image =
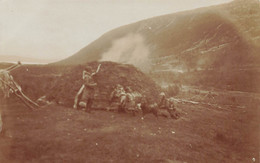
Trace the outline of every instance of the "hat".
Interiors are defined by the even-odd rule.
[[[127,89],[124,89],[128,92],[131,92],[133,90],[129,87],[129,86],[125,88]]]
[[[117,84],[116,87],[121,88],[122,86],[123,85]]]
[[[166,93],[162,92],[161,91],[160,96],[165,96],[165,94]]]

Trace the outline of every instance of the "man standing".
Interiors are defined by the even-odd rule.
[[[77,94],[74,101],[74,105],[73,108],[77,109],[78,105],[83,93],[85,93],[86,97],[86,103],[85,110],[86,112],[90,112],[92,105],[95,93],[95,88],[97,85],[98,84],[94,81],[93,76],[97,74],[99,72],[101,64],[100,63],[96,71],[97,72],[92,73],[92,70],[90,66],[86,66],[85,70],[83,71],[83,75],[82,77],[84,82]]]

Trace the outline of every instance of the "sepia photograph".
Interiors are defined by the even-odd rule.
[[[260,0],[0,0],[0,163],[260,163]]]

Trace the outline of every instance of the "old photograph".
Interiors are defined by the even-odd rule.
[[[0,0],[0,163],[154,163],[260,163],[260,0]]]

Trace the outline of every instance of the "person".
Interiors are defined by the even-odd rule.
[[[168,110],[166,111],[170,114],[171,118],[175,119],[179,118],[179,114],[176,109],[174,103],[174,99],[173,97],[169,98],[166,98],[166,96],[164,92],[163,91],[160,95],[161,98],[159,104],[159,109],[161,109]]]
[[[117,85],[113,91],[112,92],[110,96],[110,104],[115,101],[118,102],[118,100],[121,104],[122,100],[121,102],[121,97],[125,95],[125,91],[122,85],[118,84]]]
[[[98,84],[94,81],[93,77],[99,72],[101,64],[100,64],[97,69],[96,72],[92,73],[92,68],[90,66],[86,66],[84,70],[83,71],[82,80],[83,78],[83,84],[80,89],[76,95],[74,102],[74,104],[73,108],[77,109],[79,104],[79,100],[80,100],[83,94],[83,92],[86,96],[86,100],[85,111],[90,113],[92,105],[94,98],[95,93],[95,89],[97,85]]]
[[[115,88],[110,95],[109,104],[110,105],[108,110],[109,110],[114,107],[112,106],[115,104],[117,107],[118,112],[122,106],[125,99],[126,94],[124,89],[122,85],[118,84],[117,84]]]
[[[168,107],[168,100],[167,102],[166,96],[164,92],[161,92],[159,96],[160,96],[159,106],[158,104],[159,109],[167,109]]]
[[[152,113],[153,115],[157,117],[157,103],[151,104],[149,104],[148,99],[145,95],[141,98],[141,104],[140,108],[141,106],[142,115],[142,119],[144,118],[146,114]]]
[[[174,101],[176,100],[172,97],[166,100],[168,100],[168,112],[169,112],[171,117],[174,119],[178,119],[179,118],[179,114],[176,109],[175,106]]]
[[[135,114],[135,97],[134,97],[132,89],[130,87],[126,87],[126,94],[125,99],[123,104],[123,108],[124,112],[128,112],[129,111],[133,113],[134,116]]]

